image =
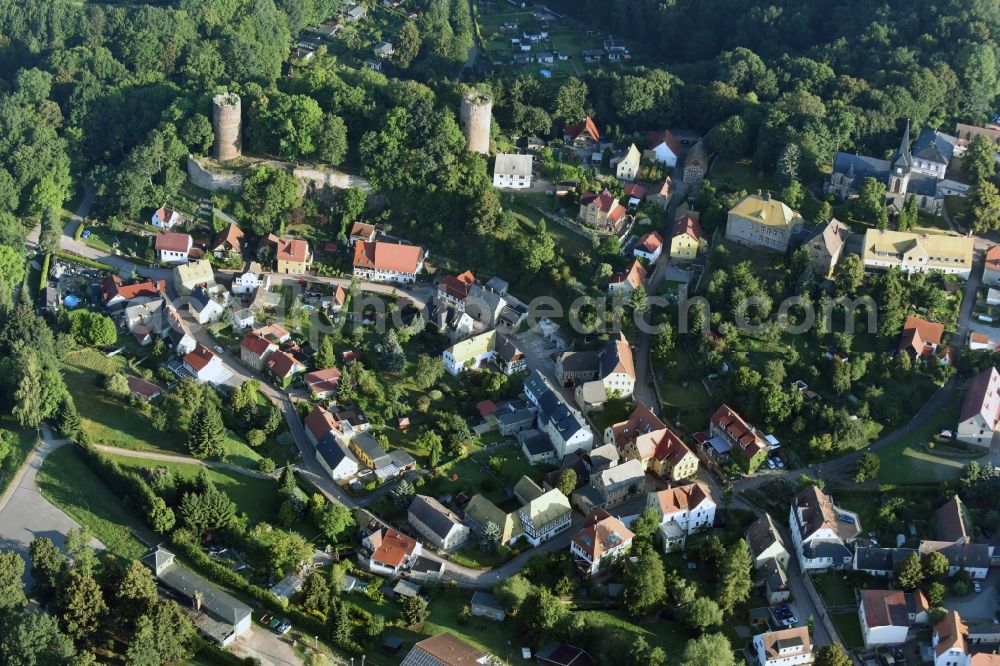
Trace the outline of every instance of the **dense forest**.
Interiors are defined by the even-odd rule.
[[[244,96],[246,147],[251,154],[322,162],[362,172],[389,201],[386,219],[447,255],[457,253],[462,235],[486,237],[483,254],[502,262],[532,254],[522,266],[528,276],[559,261],[544,246],[539,254],[519,246],[489,180],[486,160],[465,153],[456,118],[466,56],[474,34],[469,4],[458,0],[422,0],[413,4],[420,18],[404,23],[388,75],[343,67],[330,55],[288,70],[288,54],[298,30],[337,12],[339,0],[181,0],[177,5],[90,5],[51,0],[1,0],[0,5],[0,91],[0,219],[0,236],[16,245],[23,232],[71,197],[72,182],[91,181],[97,188],[96,216],[112,220],[130,219],[174,196],[184,182],[186,153],[204,153],[210,145],[209,99],[217,91],[230,89]],[[611,138],[666,125],[711,131],[712,147],[725,157],[751,156],[759,168],[770,169],[789,144],[799,148],[803,181],[817,177],[836,149],[884,152],[896,145],[905,118],[916,128],[986,120],[999,88],[994,37],[1000,27],[1000,8],[988,0],[927,3],[904,0],[881,4],[852,0],[832,9],[819,1],[765,3],[728,0],[624,3],[562,0],[553,4],[582,25],[600,25],[626,36],[636,53],[633,67],[601,69],[559,81],[498,75],[478,84],[495,95],[494,136],[500,146],[525,133],[552,136],[562,124],[589,112]],[[273,230],[304,204],[277,175],[262,174],[242,205],[258,234]]]

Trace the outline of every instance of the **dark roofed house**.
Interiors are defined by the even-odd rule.
[[[158,547],[142,557],[141,561],[152,570],[158,582],[172,590],[190,603],[195,612],[193,622],[200,632],[221,646],[226,647],[251,628],[251,608],[192,571],[175,562],[174,553]]]
[[[140,400],[148,402],[156,398],[162,393],[162,389],[157,385],[144,379],[129,374],[127,378],[130,394]]]
[[[857,547],[854,554],[853,570],[862,571],[870,575],[886,577],[892,576],[900,564],[910,555],[919,552],[915,549],[905,548]]]
[[[469,535],[469,528],[462,523],[461,519],[433,498],[422,495],[416,495],[408,507],[408,521],[413,528],[437,547],[443,550],[447,550],[458,546],[465,542]]]
[[[478,591],[473,594],[470,605],[472,615],[484,617],[496,621],[503,621],[506,615],[506,611],[503,605],[489,592]]]
[[[579,647],[552,642],[545,645],[536,652],[536,659],[541,666],[594,666],[595,662],[586,651]]]

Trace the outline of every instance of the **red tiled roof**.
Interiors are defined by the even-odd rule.
[[[666,430],[665,424],[642,402],[638,402],[636,407],[627,420],[610,426],[615,443],[620,447],[631,441],[635,440],[640,435]]]
[[[654,231],[646,234],[639,239],[637,247],[648,253],[652,254],[662,247],[663,243],[663,240],[659,232]]]
[[[319,406],[315,406],[304,420],[304,424],[316,440],[323,439],[321,438],[336,428],[337,421],[330,412]]]
[[[610,283],[615,284],[622,282],[627,282],[635,289],[646,280],[647,272],[643,265],[638,260],[634,260],[628,271],[617,274],[611,278]]]
[[[371,540],[375,546],[371,559],[376,562],[392,568],[399,566],[403,561],[415,551],[417,544],[415,540],[390,528],[386,528],[378,533],[372,535]]]
[[[263,355],[274,343],[252,331],[241,342],[241,349],[244,349],[258,357]]]
[[[162,232],[156,235],[155,246],[155,251],[188,252],[192,244],[192,239],[189,234],[173,232]]]
[[[672,236],[674,237],[686,234],[696,241],[700,241],[703,237],[703,232],[697,220],[689,215],[677,219],[674,223]]]
[[[568,137],[571,140],[575,140],[586,131],[595,142],[600,140],[600,134],[595,124],[590,116],[586,116],[582,122],[565,126],[563,131],[564,137]]]
[[[471,284],[461,279],[461,276],[446,275],[439,280],[438,285],[438,290],[443,293],[457,300],[465,300],[468,295]]]
[[[591,511],[585,521],[581,530],[572,537],[572,541],[593,559],[600,557],[604,552],[622,543],[628,542],[634,537],[634,533],[629,530],[619,518],[613,516],[604,509],[598,508]]]
[[[710,421],[725,432],[727,436],[744,457],[748,460],[762,451],[767,451],[767,444],[743,419],[740,415],[723,403],[711,417]]]
[[[184,362],[198,373],[207,366],[215,357],[214,353],[209,349],[198,342],[193,350],[184,356]]]
[[[985,256],[985,266],[986,270],[991,270],[1000,271],[1000,245],[993,245],[987,252]]]
[[[671,488],[657,492],[656,496],[663,514],[671,514],[683,510],[689,510],[698,506],[707,499],[714,502],[709,488],[700,482],[696,482],[682,486]]]
[[[422,248],[417,246],[375,241],[376,242],[358,241],[355,245],[353,265],[358,268],[368,268],[403,273],[416,273],[423,259],[424,253]]]
[[[373,237],[376,231],[374,225],[360,222],[355,222],[351,228],[350,237],[368,239]]]
[[[339,381],[342,374],[340,370],[336,368],[328,368],[308,373],[304,375],[303,380],[309,389],[315,393],[320,393],[335,390],[339,384]]]
[[[339,307],[343,306],[346,301],[347,292],[343,288],[341,285],[337,285],[333,295],[333,303]]]
[[[679,157],[681,150],[681,145],[679,140],[668,130],[654,131],[647,132],[647,141],[650,148],[654,148],[664,142],[675,156]]]
[[[657,460],[675,464],[691,451],[676,434],[668,428],[664,428],[656,447],[653,457]]]
[[[967,640],[968,628],[961,618],[957,611],[951,611],[932,628],[938,639],[935,653],[939,656],[955,647],[965,654],[970,654]]]
[[[157,385],[144,379],[131,375],[127,377],[128,386],[132,394],[148,399],[150,399],[161,393],[162,389]]]
[[[277,350],[267,360],[266,365],[274,374],[280,378],[285,378],[297,366],[301,367],[301,364],[291,355],[283,351]]]
[[[124,285],[122,279],[116,275],[112,275],[105,278],[101,288],[102,299],[105,304],[117,296],[130,300],[141,297],[155,297],[166,292],[166,280],[141,282],[131,285]]]
[[[600,192],[589,192],[584,194],[580,200],[580,206],[586,206],[593,205],[602,212],[609,213],[620,205],[617,200],[609,190],[604,189]]]
[[[944,324],[928,321],[910,314],[904,322],[901,341],[899,347],[900,351],[906,350],[911,351],[919,357],[932,352],[931,346],[936,346],[940,344],[944,331]]]
[[[635,198],[641,200],[645,199],[647,192],[646,186],[636,183],[628,183],[623,186],[623,191],[625,195],[631,198]]]
[[[219,232],[215,238],[213,247],[214,251],[227,244],[230,248],[238,250],[241,248],[241,241],[244,237],[244,233],[239,227],[230,222],[223,231]]]

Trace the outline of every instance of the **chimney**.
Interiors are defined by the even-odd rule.
[[[766,201],[770,201],[771,197],[771,195],[770,191],[768,191],[764,193],[764,200]]]

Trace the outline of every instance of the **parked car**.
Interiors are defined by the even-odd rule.
[[[982,586],[980,582],[981,581],[973,581],[973,586],[974,592],[979,593],[982,591]]]
[[[276,631],[279,635],[283,635],[287,634],[290,630],[292,626],[291,622],[284,618],[277,627]]]

